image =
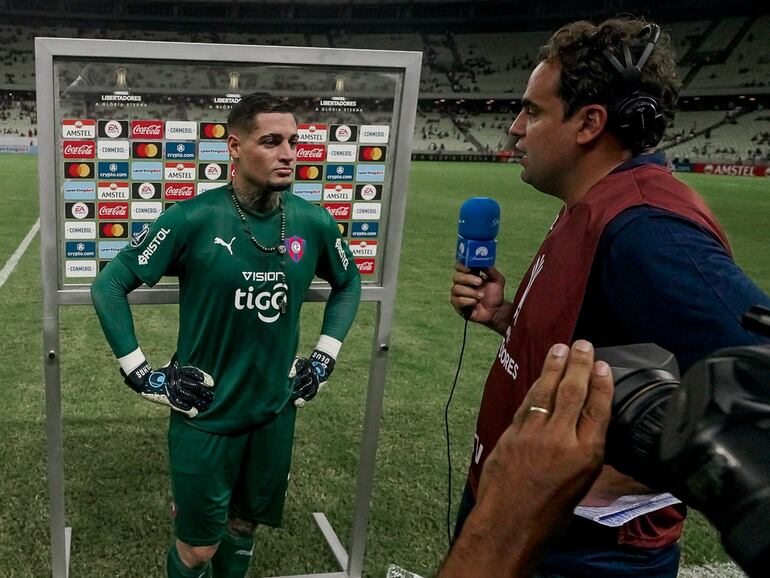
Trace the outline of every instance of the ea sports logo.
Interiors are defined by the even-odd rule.
[[[121,124],[117,121],[111,120],[106,123],[104,129],[106,135],[110,138],[116,138],[120,136],[122,132],[122,128]]]
[[[377,195],[377,189],[374,185],[366,184],[361,188],[360,193],[362,199],[367,201],[375,199]]]
[[[139,186],[137,191],[139,196],[143,199],[152,199],[155,195],[155,187],[152,183],[144,182]]]
[[[338,141],[342,142],[346,142],[351,139],[352,132],[350,128],[346,125],[340,125],[335,132],[335,136]]]
[[[206,178],[211,180],[215,180],[219,179],[222,173],[221,167],[215,163],[211,163],[206,166],[204,170]]]
[[[714,169],[714,166],[711,164],[707,164],[704,168],[704,173],[708,173],[709,174],[713,173]]]
[[[73,216],[77,219],[83,219],[87,217],[89,212],[88,206],[84,203],[80,202],[77,202],[72,205],[72,212]]]

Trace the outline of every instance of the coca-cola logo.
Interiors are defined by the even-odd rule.
[[[99,203],[98,210],[98,219],[107,218],[124,219],[128,217],[129,208],[128,203]]]
[[[64,143],[63,154],[65,158],[94,158],[95,154],[95,147],[93,142],[89,141],[76,141]]]
[[[164,190],[164,194],[167,199],[186,199],[194,196],[194,185],[190,183],[188,184],[166,184]]]
[[[338,220],[342,220],[349,219],[351,211],[351,205],[348,203],[330,203],[324,205],[324,206],[331,216]]]
[[[357,267],[360,273],[365,275],[374,273],[375,263],[375,259],[371,258],[355,258],[354,260]]]
[[[162,121],[132,121],[132,125],[131,128],[133,137],[153,138],[162,139]]]
[[[325,145],[298,144],[296,150],[296,156],[297,160],[308,161],[323,161],[325,157],[326,149]]]

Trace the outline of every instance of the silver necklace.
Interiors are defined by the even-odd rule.
[[[257,240],[251,231],[248,225],[243,211],[238,200],[233,186],[231,189],[231,197],[238,214],[242,222],[244,230],[257,248],[266,253],[276,252],[282,256],[286,253],[285,241],[286,235],[286,224],[285,211],[283,205],[283,199],[279,195],[280,225],[280,235],[278,244],[271,247],[267,247]],[[280,266],[285,267],[283,258]]]
[[[288,280],[285,272],[286,266],[286,256],[287,250],[285,245],[286,233],[286,218],[282,196],[279,196],[280,224],[279,243],[271,247],[267,247],[257,240],[251,231],[246,221],[245,215],[236,196],[234,185],[231,184],[230,192],[233,203],[240,218],[244,231],[258,249],[267,254],[275,252],[280,256],[280,266],[284,273],[283,283],[285,286],[285,291],[279,305],[280,313],[285,315],[286,311],[288,290]]]

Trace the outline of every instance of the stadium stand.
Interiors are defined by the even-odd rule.
[[[714,59],[721,58],[721,62],[705,65],[700,70],[688,87],[692,90],[707,89],[720,89],[732,87],[751,88],[770,88],[770,52],[768,48],[767,35],[770,28],[770,16],[762,16],[755,19],[749,28],[744,27],[742,33],[739,38],[733,37],[736,43],[727,56],[717,54],[706,56]]]
[[[688,113],[684,126],[692,119],[692,137],[679,144],[664,148],[670,158],[686,158],[692,162],[722,162],[740,164],[751,164],[770,162],[770,113],[761,110],[742,114],[724,111],[711,113],[707,116],[702,113]],[[713,122],[717,115],[722,116],[718,121]]]
[[[0,48],[0,134],[28,135],[36,131],[34,112],[34,37],[44,36],[188,42],[211,42],[250,45],[301,46],[423,51],[423,62],[420,83],[421,104],[414,133],[415,151],[498,152],[507,144],[507,130],[514,114],[501,104],[521,97],[538,51],[550,33],[544,30],[512,32],[434,32],[364,33],[333,29],[308,33],[200,32],[14,25],[0,25],[3,42]],[[702,105],[709,110],[684,110],[668,130],[662,144],[672,157],[747,162],[765,162],[770,152],[760,103],[739,110],[730,102],[745,89],[765,103],[770,90],[770,56],[767,51],[766,31],[770,29],[770,15],[677,21],[665,24],[678,58],[679,73],[687,95],[722,95],[723,102]],[[191,120],[205,119],[211,111],[193,95],[184,106],[165,103],[153,93],[187,94],[191,85],[212,92],[228,84],[220,66],[202,66],[185,70],[159,64],[151,67],[128,67],[128,86],[141,86],[149,92],[149,105],[159,113]],[[312,76],[287,67],[271,66],[254,71],[244,70],[239,77],[240,91],[268,89],[300,97],[332,82],[327,76]],[[115,88],[115,70],[105,65],[71,63],[70,77],[90,87],[107,91]],[[354,74],[346,74],[345,89],[363,99],[392,92],[392,80],[366,81]],[[389,115],[378,115],[374,111],[361,116],[362,122],[390,122]],[[459,104],[466,98],[477,101],[476,107],[443,106],[443,102]],[[305,119],[312,123],[320,118],[308,103]],[[499,103],[491,107],[478,104],[495,100]],[[111,117],[113,112],[100,112],[101,117]]]

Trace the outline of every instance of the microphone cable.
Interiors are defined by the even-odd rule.
[[[462,343],[456,373],[445,408],[444,419],[446,439],[447,457],[448,470],[447,471],[447,502],[446,525],[448,545],[451,549],[452,542],[451,521],[452,485],[452,469],[449,422],[448,412],[454,394],[461,368],[465,349],[468,325],[469,321],[465,316]]]

